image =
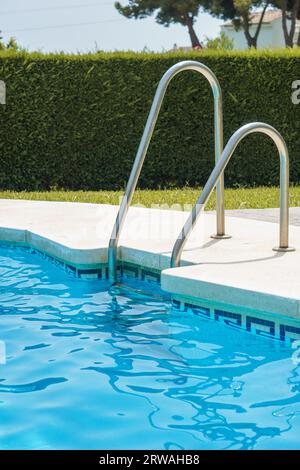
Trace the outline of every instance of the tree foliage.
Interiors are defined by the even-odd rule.
[[[206,38],[205,45],[205,49],[229,51],[234,49],[234,43],[232,39],[227,36],[224,32],[221,32],[219,36],[214,38]]]
[[[188,28],[188,31],[190,36],[192,47],[201,47],[200,41],[194,29],[194,24],[201,7],[208,7],[209,0],[132,0],[128,0],[128,4],[124,6],[119,2],[115,2],[115,6],[120,13],[126,17],[129,18],[139,19],[154,15],[157,23],[168,27],[171,24],[180,24]]]
[[[249,48],[257,48],[257,43],[265,13],[270,4],[269,0],[214,0],[210,10],[213,15],[223,19],[231,19],[237,30],[238,29],[242,28]],[[259,13],[260,17],[258,22],[255,26],[253,31],[251,20],[254,12]]]
[[[8,50],[17,52],[21,50],[20,46],[17,43],[15,39],[16,38],[10,37],[9,40],[5,43],[2,38],[1,36],[0,38],[0,51]]]
[[[294,42],[296,30],[296,22],[300,17],[300,0],[274,0],[273,5],[281,10],[282,14],[282,24],[283,32],[285,40],[286,47],[294,47]],[[300,30],[296,42],[297,45],[300,46]]]

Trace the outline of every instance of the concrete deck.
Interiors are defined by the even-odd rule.
[[[272,208],[270,209],[248,209],[230,210],[226,211],[228,216],[245,218],[255,220],[259,220],[267,222],[271,222],[278,223],[279,217],[279,208]],[[290,221],[290,225],[300,226],[300,207],[290,207],[289,212]]]
[[[206,213],[201,217],[183,254],[181,268],[169,269],[172,247],[188,214],[183,212],[136,208],[131,207],[120,241],[119,257],[124,261],[162,270],[162,288],[174,294],[224,302],[296,317],[300,316],[300,295],[299,282],[300,260],[300,227],[298,223],[300,213],[298,208],[290,209],[296,224],[290,226],[290,244],[298,250],[290,253],[279,253],[272,251],[272,247],[278,244],[279,227],[277,223],[257,220],[258,216],[251,218],[236,217],[236,213],[226,216],[226,231],[232,235],[232,239],[224,240],[211,239],[210,235],[215,232],[215,213]],[[117,211],[116,206],[75,203],[26,201],[20,200],[0,200],[0,240],[27,243],[51,255],[77,266],[93,266],[107,262],[107,249],[109,238]],[[272,217],[278,217],[278,211],[272,210]],[[258,212],[263,218],[263,212]]]

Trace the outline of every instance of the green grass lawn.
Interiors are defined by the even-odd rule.
[[[90,203],[113,204],[118,204],[123,192],[105,191],[61,191],[37,192],[20,192],[4,191],[0,192],[0,198],[4,198],[55,201],[86,202]],[[275,187],[259,187],[251,188],[226,189],[225,193],[226,209],[270,208],[279,206],[279,188]],[[154,205],[166,205],[166,209],[173,205],[176,210],[184,209],[184,205],[194,204],[197,199],[201,188],[181,188],[183,189],[159,190],[137,190],[134,197],[134,204],[140,204],[147,207]],[[292,186],[290,189],[290,206],[300,206],[300,186]],[[215,195],[213,195],[205,209],[210,210],[215,209]]]

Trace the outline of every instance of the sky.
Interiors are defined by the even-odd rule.
[[[39,50],[45,52],[63,51],[68,52],[85,52],[97,49],[106,50],[133,50],[138,51],[146,48],[153,51],[159,51],[171,49],[176,44],[180,46],[191,46],[186,28],[180,25],[173,25],[167,28],[157,24],[153,18],[139,20],[127,19],[118,13],[114,6],[114,0],[42,0],[0,0],[0,30],[5,41],[11,36],[17,39],[18,44],[31,50]],[[212,38],[219,34],[221,21],[216,19],[205,13],[200,13],[194,28],[202,41],[205,36]],[[121,4],[126,4],[126,0],[121,0]]]

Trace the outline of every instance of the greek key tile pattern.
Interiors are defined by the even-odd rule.
[[[253,314],[230,312],[230,310],[221,310],[217,308],[198,305],[194,305],[193,303],[177,300],[173,300],[172,303],[174,309],[186,312],[190,312],[198,316],[214,320],[222,323],[233,328],[242,329],[254,333],[258,335],[276,340],[287,341],[291,343],[296,340],[300,340],[300,320],[284,317],[280,317],[272,319],[263,318],[263,313],[260,315],[257,311],[257,316]]]

